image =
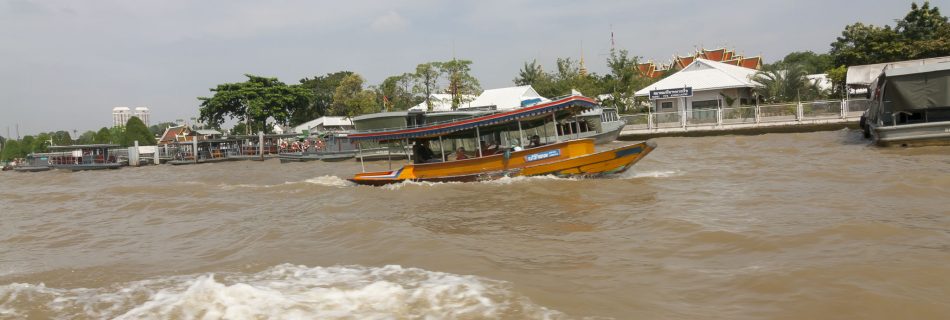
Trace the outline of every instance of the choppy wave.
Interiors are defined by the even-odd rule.
[[[109,287],[65,289],[48,287],[43,284],[11,284],[0,286],[0,317],[27,318],[102,318],[135,319],[152,318],[251,319],[268,318],[301,319],[321,318],[325,319],[346,318],[369,319],[410,318],[564,318],[563,314],[531,303],[528,299],[511,291],[507,283],[473,276],[466,276],[391,265],[375,268],[358,266],[312,267],[282,264],[254,274],[229,273],[176,276],[118,284]]]

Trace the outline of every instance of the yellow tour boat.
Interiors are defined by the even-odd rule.
[[[358,173],[349,181],[366,185],[382,185],[407,181],[462,182],[491,180],[506,177],[549,175],[564,177],[596,177],[624,172],[657,147],[653,141],[637,143],[598,152],[594,149],[594,139],[571,139],[559,136],[556,123],[596,106],[596,100],[581,96],[570,96],[550,102],[509,111],[485,115],[443,123],[424,124],[416,127],[350,133],[349,138],[357,143],[361,141],[425,141],[437,139],[443,152],[442,159],[435,159],[431,162],[408,164],[396,170]],[[445,157],[442,138],[453,139],[473,138],[477,141],[513,129],[517,123],[517,131],[522,138],[524,130],[545,125],[553,121],[556,141],[535,147],[523,145],[526,139],[519,139],[517,144],[504,149],[500,148],[496,154],[484,155],[479,151],[474,158],[450,161]]]

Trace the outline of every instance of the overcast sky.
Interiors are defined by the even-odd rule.
[[[687,54],[700,47],[715,48],[725,46],[747,56],[762,55],[768,63],[790,52],[808,50],[824,53],[846,25],[858,21],[879,25],[891,24],[909,10],[910,1],[892,0],[844,1],[829,0],[769,1],[730,0],[709,7],[708,1],[665,0],[641,1],[415,1],[312,1],[166,0],[144,1],[108,0],[0,0],[0,135],[15,134],[15,124],[19,124],[21,135],[53,130],[89,130],[111,125],[111,108],[118,106],[149,106],[152,111],[152,124],[197,116],[198,96],[209,95],[208,89],[220,83],[242,81],[244,72],[277,77],[287,83],[296,83],[299,79],[341,70],[355,71],[375,85],[386,77],[412,71],[421,62],[451,59],[454,50],[456,57],[473,60],[472,70],[484,89],[509,86],[524,62],[535,58],[549,71],[558,57],[580,58],[582,49],[589,71],[603,73],[613,31],[617,48],[629,50],[632,54],[665,63],[674,54]],[[933,4],[950,11],[950,0],[937,0]]]

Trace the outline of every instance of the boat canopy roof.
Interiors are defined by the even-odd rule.
[[[907,111],[946,107],[950,107],[950,62],[900,68],[887,69],[882,73],[886,83],[884,89],[884,100],[892,102],[887,104],[891,111]]]
[[[520,108],[505,112],[483,115],[465,119],[458,119],[437,123],[433,123],[412,127],[361,131],[350,133],[349,138],[354,141],[367,140],[381,141],[386,140],[427,138],[447,135],[466,130],[503,125],[507,125],[515,121],[528,121],[540,119],[556,114],[567,114],[573,112],[580,112],[594,107],[597,103],[591,98],[580,96],[569,96],[557,100],[528,107]]]
[[[80,145],[58,146],[49,146],[48,149],[51,150],[69,150],[90,149],[104,149],[117,148],[121,145],[113,144],[88,144],[86,145]]]

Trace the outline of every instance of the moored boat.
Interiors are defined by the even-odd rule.
[[[118,160],[118,156],[110,151],[121,146],[113,144],[92,144],[90,145],[54,146],[50,146],[49,164],[56,169],[73,171],[117,169],[123,166]]]
[[[872,89],[873,94],[870,108],[863,114],[861,124],[866,136],[872,138],[875,143],[882,146],[905,146],[950,145],[950,63],[936,63],[917,66],[898,68],[885,68],[876,81]]]
[[[20,162],[13,166],[12,165],[12,169],[17,172],[35,172],[48,171],[52,169],[52,165],[50,163],[50,158],[48,154],[29,154],[26,159],[24,159]]]
[[[589,138],[562,140],[558,129],[554,133],[554,142],[540,145],[538,139],[533,139],[533,145],[525,145],[524,130],[547,125],[548,120],[557,125],[568,119],[577,119],[578,114],[594,107],[597,103],[592,99],[580,96],[572,96],[545,103],[504,112],[444,123],[437,123],[399,129],[350,133],[349,138],[355,141],[384,141],[415,140],[419,149],[429,140],[438,139],[442,154],[441,158],[422,163],[415,153],[415,163],[390,171],[357,173],[350,181],[367,185],[381,185],[406,181],[461,182],[490,180],[505,177],[544,175],[552,175],[570,177],[596,177],[623,172],[656,148],[656,144],[651,141],[628,145],[599,152],[594,151],[595,139]],[[444,140],[456,140],[474,136],[476,141],[499,136],[503,131],[509,145],[495,149],[496,155],[485,154],[480,147],[474,159],[463,155],[464,147],[458,148],[461,157],[449,162],[444,152]],[[523,138],[509,138],[511,128],[517,128],[517,135]]]

